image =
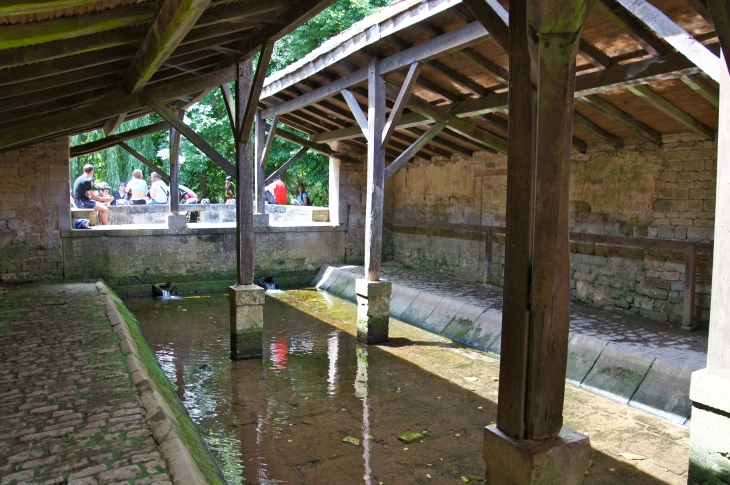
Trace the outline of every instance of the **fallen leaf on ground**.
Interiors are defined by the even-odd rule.
[[[370,440],[374,440],[374,437],[372,435],[368,434],[366,434],[364,438]]]
[[[468,382],[477,382],[478,380],[478,378],[476,377],[464,377],[463,379]]]
[[[468,483],[470,481],[467,477],[463,476],[460,477],[462,482],[464,483]]]
[[[356,445],[354,446],[359,446],[360,444],[360,440],[351,436],[347,436],[341,440],[344,442],[346,442]]]
[[[408,443],[423,439],[423,434],[416,432],[410,431],[406,431],[408,432],[397,433],[397,439],[403,442]]]
[[[629,460],[643,460],[647,458],[645,456],[631,453],[619,453],[619,455]]]

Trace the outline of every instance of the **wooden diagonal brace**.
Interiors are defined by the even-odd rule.
[[[164,121],[121,133],[92,142],[71,147],[70,152],[70,158],[73,158],[106,149],[115,146],[121,142],[158,132],[169,128],[170,124]]]
[[[170,178],[168,174],[167,174],[145,157],[124,142],[120,142],[119,146],[133,156],[138,160],[144,165],[154,172],[159,174],[163,180],[169,184],[170,182]]]
[[[368,134],[368,120],[357,101],[352,93],[349,89],[342,89],[341,93],[357,122],[364,136],[367,138]]]
[[[415,84],[422,67],[422,62],[415,62],[410,68],[396,100],[386,123],[382,137],[382,147],[385,148],[388,144],[402,113],[403,110]]]
[[[217,164],[229,175],[237,180],[237,174],[236,167],[206,141],[163,105],[159,103],[154,103],[150,106],[161,116],[207,156]]]
[[[446,126],[448,122],[437,122],[411,145],[411,146],[404,151],[390,164],[385,169],[385,173],[384,177],[386,181],[391,177],[422,149],[425,145],[440,133]]]
[[[261,154],[261,158],[258,162],[261,166],[265,165],[269,153],[274,141],[276,132],[276,127],[278,123],[278,115],[274,115],[273,120],[272,118],[271,126],[274,127],[272,131],[271,130],[264,146],[264,148]]]
[[[247,143],[251,134],[251,129],[257,108],[259,99],[270,61],[274,46],[274,41],[268,41],[262,45],[256,70],[247,102],[242,119],[237,120],[239,141],[242,143]]]
[[[288,160],[274,171],[270,176],[266,178],[265,182],[267,184],[282,174],[302,156],[310,149],[307,147],[303,147]]]
[[[229,119],[230,125],[233,133],[236,133],[235,106],[235,104],[231,90],[228,84],[225,83],[220,86],[221,92],[223,96],[224,102]]]

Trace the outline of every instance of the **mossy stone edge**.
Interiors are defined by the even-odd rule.
[[[177,485],[222,485],[226,484],[222,473],[198,432],[183,405],[178,399],[173,386],[164,373],[141,333],[137,320],[111,288],[100,280],[95,286],[104,299],[108,318],[115,332],[121,338],[121,348],[126,357],[129,373],[138,391],[143,405],[146,410],[146,419],[160,450],[168,465],[172,481]]]

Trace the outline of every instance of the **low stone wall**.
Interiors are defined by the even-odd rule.
[[[169,213],[169,205],[124,205],[124,206],[110,206],[110,225],[142,224],[166,224],[166,217]],[[313,214],[323,211],[328,211],[327,208],[308,206],[266,205],[265,209],[272,223],[310,224],[314,219]],[[235,204],[210,204],[208,205],[193,205],[192,208],[203,209],[199,212],[200,216],[199,222],[210,223],[218,223],[235,222],[236,218]],[[179,207],[182,214],[187,207],[184,203]]]
[[[122,297],[151,293],[150,284],[174,281],[181,292],[224,289],[236,280],[236,235],[233,227],[199,229],[191,228],[179,230],[164,229],[63,231],[63,251],[65,266],[65,278],[76,280],[93,280],[102,279],[113,287]],[[344,262],[344,228],[324,226],[295,227],[257,227],[255,235],[255,278],[276,277],[282,286],[307,283],[323,264],[329,262]]]
[[[600,144],[590,144],[587,153],[572,152],[570,204],[570,231],[576,233],[709,243],[713,241],[715,197],[716,142],[703,140],[693,134],[663,135],[664,145],[660,146],[628,139],[623,149],[616,149]],[[420,222],[504,227],[506,207],[506,155],[477,152],[471,157],[455,156],[450,159],[417,160],[408,164],[387,182],[385,197],[385,218]],[[621,247],[597,244],[571,243],[571,296],[573,300],[607,310],[640,315],[660,321],[682,323],[685,252]],[[484,236],[432,229],[384,231],[383,258],[414,267],[437,271],[473,281],[484,281],[486,259]],[[709,318],[712,258],[707,254],[697,254],[696,314],[699,325],[706,326]],[[502,286],[504,278],[504,237],[497,237],[493,246],[491,284]]]

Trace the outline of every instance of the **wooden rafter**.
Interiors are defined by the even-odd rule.
[[[137,138],[162,131],[170,128],[170,124],[164,121],[125,132],[84,144],[74,146],[70,148],[70,158],[73,158],[106,149],[115,146],[121,142]]]
[[[142,3],[136,5],[124,6],[76,17],[65,17],[35,22],[6,25],[2,27],[4,33],[0,38],[0,50],[23,47],[60,40],[80,37],[111,30],[148,23],[152,21],[157,14],[157,3]]]
[[[701,135],[709,139],[713,139],[715,134],[714,130],[690,115],[654,91],[648,86],[642,85],[637,86],[630,86],[628,89],[654,107],[692,131]]]
[[[497,0],[464,0],[464,4],[470,9],[478,21],[489,31],[496,42],[502,47],[505,52],[509,52],[509,37],[508,33],[509,27],[509,21],[507,12]]]
[[[633,16],[616,0],[598,0],[596,6],[603,14],[635,40],[648,53],[653,56],[657,56],[668,53],[668,49],[665,43],[654,35],[647,27]]]
[[[0,3],[0,17],[7,17],[25,15],[29,15],[72,8],[90,4],[96,2],[96,0],[25,0],[23,1],[17,1]]]
[[[715,107],[719,109],[719,91],[707,81],[697,75],[692,76],[682,76],[680,79],[702,97]]]
[[[661,11],[645,0],[615,0],[658,36],[663,39],[684,55],[714,80],[720,82],[720,60],[703,45],[696,40]]]
[[[611,103],[596,95],[580,97],[578,99],[589,105],[601,113],[637,134],[657,145],[662,145],[662,138],[660,133],[617,107]]]
[[[574,123],[599,140],[609,144],[615,148],[619,148],[623,147],[623,140],[615,135],[607,131],[597,124],[576,111],[574,114]]]
[[[713,21],[724,56],[725,64],[730,70],[730,8],[725,0],[707,0],[708,8],[712,16]]]

